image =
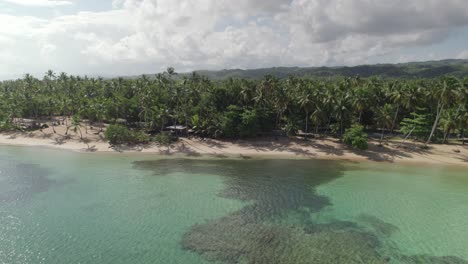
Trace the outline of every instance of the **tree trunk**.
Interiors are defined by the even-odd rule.
[[[461,131],[462,145],[465,145],[464,134],[464,130],[465,130],[463,127]]]
[[[331,119],[329,116],[328,120],[327,125],[325,132],[325,135],[328,135],[329,128],[330,128]]]
[[[385,128],[382,128],[382,131],[380,141],[380,145],[382,145],[383,140],[384,136]]]
[[[50,118],[52,120],[52,124],[50,125],[52,125],[53,133],[56,134],[55,125],[54,119],[53,119],[51,115]]]
[[[187,138],[188,134],[188,119],[186,113],[185,115],[185,126],[186,128],[184,137],[185,135]]]
[[[448,129],[444,131],[444,134],[443,143],[447,143],[447,138],[449,131],[449,129]]]
[[[358,121],[359,124],[361,124],[361,119],[363,111],[360,111]]]
[[[444,105],[439,103],[439,105],[437,109],[437,113],[436,118],[433,125],[430,135],[426,143],[424,144],[426,145],[430,143],[434,133],[436,129],[442,112]]]
[[[392,124],[392,126],[390,132],[392,135],[395,127],[395,126],[399,111],[400,107],[400,105],[398,105],[397,108]]]
[[[279,124],[280,114],[281,113],[277,112],[275,124],[275,129],[278,129]]]
[[[412,133],[414,131],[415,127],[413,127],[413,128],[404,139],[401,143],[400,141],[400,143],[397,147],[399,148],[409,137]]]
[[[341,113],[340,120],[340,137],[342,137],[343,133],[343,120],[342,115]]]
[[[308,110],[306,113],[306,118],[305,122],[306,120],[305,135],[305,139],[307,139],[308,127]]]

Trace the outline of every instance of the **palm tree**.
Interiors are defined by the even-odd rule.
[[[440,120],[440,123],[443,129],[444,135],[443,139],[443,143],[447,143],[448,141],[448,137],[450,137],[451,131],[456,128],[457,124],[458,115],[458,111],[457,110],[452,108],[446,111],[445,111]]]
[[[450,107],[452,103],[456,100],[457,96],[457,91],[459,87],[460,83],[456,78],[452,77],[445,77],[440,81],[436,84],[433,94],[434,98],[437,98],[437,106],[436,115],[429,137],[425,144],[429,144],[430,143],[438,124],[443,111],[445,107]]]
[[[48,101],[49,113],[49,117],[52,121],[52,125],[53,133],[56,134],[55,125],[56,125],[54,120],[53,118],[54,112],[53,107],[56,106],[57,106],[57,104],[54,97],[49,97]]]
[[[400,111],[401,105],[406,103],[405,100],[406,100],[405,96],[406,94],[399,82],[394,82],[396,83],[391,84],[391,87],[388,92],[389,92],[389,96],[391,100],[396,106],[396,108],[394,116],[390,130],[390,133],[393,134],[398,117]]]
[[[76,116],[73,116],[71,126],[74,132],[77,133],[78,130],[79,132],[81,141],[83,138],[81,130],[81,120],[79,116],[78,115],[74,115]]]
[[[254,88],[253,90],[251,85],[244,80],[241,85],[241,89],[240,93],[242,101],[243,104],[245,105],[249,104],[252,101],[253,95]]]
[[[349,94],[350,88],[350,79],[345,79],[338,84],[333,88],[332,93],[328,96],[332,96],[332,105],[334,112],[334,116],[337,120],[339,124],[340,138],[343,134],[344,126],[344,122],[346,118],[346,114],[349,112],[350,102],[350,98]]]
[[[305,113],[305,137],[307,140],[308,126],[309,114],[312,110],[314,103],[311,97],[311,93],[305,89],[304,89],[300,95],[298,99],[298,103],[300,107]]]
[[[277,130],[280,126],[281,121],[284,114],[287,109],[290,102],[289,99],[286,86],[279,86],[276,91],[273,103],[273,105],[276,110],[276,126]]]
[[[315,125],[315,134],[318,135],[319,133],[319,126],[324,122],[326,115],[326,111],[325,113],[324,108],[318,105],[316,105],[316,107],[315,111],[311,114],[310,119]]]
[[[56,78],[56,74],[53,72],[54,71],[49,69],[45,74],[45,75],[44,79],[49,80],[54,80]]]
[[[385,130],[391,128],[393,121],[392,115],[393,111],[393,107],[389,104],[385,104],[384,106],[378,109],[377,114],[377,122],[380,126],[382,131],[381,134],[380,143],[381,145],[384,138],[384,136]]]
[[[357,110],[358,114],[358,123],[362,123],[361,122],[362,115],[367,106],[368,102],[369,91],[368,87],[362,87],[362,86],[352,91],[353,93],[352,103],[355,109]]]
[[[468,111],[467,104],[463,107],[462,107],[457,119],[457,126],[460,132],[460,138],[462,139],[462,143],[464,146],[465,142],[465,138],[464,137],[466,128],[468,127]]]

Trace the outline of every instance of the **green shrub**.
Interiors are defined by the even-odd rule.
[[[150,137],[145,132],[141,131],[131,131],[131,138],[130,143],[137,144],[148,144],[150,141]]]
[[[299,121],[293,118],[289,118],[287,121],[286,125],[285,125],[284,129],[287,135],[290,136],[296,135],[296,134],[299,129],[299,124],[298,126]]]
[[[114,145],[123,144],[145,144],[149,142],[149,136],[141,131],[133,131],[124,126],[120,125],[110,125],[106,130],[104,134],[107,140],[109,140],[110,144]]]
[[[344,143],[358,149],[363,150],[367,149],[368,147],[368,139],[367,135],[364,131],[363,126],[359,125],[353,125],[353,126],[345,131],[343,138]]]
[[[257,112],[256,110],[244,110],[244,111],[241,115],[241,122],[239,125],[240,136],[243,137],[255,137],[257,134],[259,130],[259,122]]]
[[[227,109],[222,118],[221,127],[222,135],[227,138],[250,137],[255,137],[260,130],[260,118],[259,113],[255,110],[243,109],[237,106],[231,105]]]
[[[0,132],[11,131],[16,129],[16,128],[12,122],[10,122],[10,120],[6,119],[8,120],[3,120],[5,121],[0,120]]]
[[[418,108],[416,109],[421,113],[414,112],[410,113],[411,118],[404,118],[400,124],[400,132],[406,135],[412,134],[411,136],[419,140],[425,140],[428,136],[430,132],[432,127],[432,123],[430,120],[429,114],[425,114],[426,109]],[[437,133],[435,137],[437,139]]]
[[[110,144],[122,144],[127,143],[130,137],[130,130],[124,126],[120,125],[110,125],[106,130],[104,134],[107,140],[109,140]]]
[[[223,136],[227,138],[234,138],[238,137],[240,132],[239,130],[239,126],[242,121],[242,116],[241,118],[242,110],[240,107],[234,105],[230,105],[227,109],[227,110],[224,114],[223,119],[221,124],[221,128]]]

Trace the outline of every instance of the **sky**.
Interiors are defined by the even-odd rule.
[[[161,72],[171,65],[179,72],[205,69],[258,68],[280,66],[334,66],[433,60],[452,58],[468,59],[468,0],[257,0],[0,0],[0,79],[21,78],[26,72],[41,77],[48,69],[78,75],[103,76],[132,75]]]

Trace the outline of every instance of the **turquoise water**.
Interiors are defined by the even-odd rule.
[[[113,154],[83,154],[47,149],[0,146],[0,263],[270,263],[468,263],[468,174],[464,168],[433,166],[404,166],[392,164],[297,160],[182,159],[173,157]]]

